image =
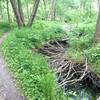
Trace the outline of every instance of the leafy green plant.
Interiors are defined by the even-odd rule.
[[[95,31],[95,23],[89,24],[91,23],[86,24],[84,23],[80,23],[74,30],[74,32],[69,32],[68,35],[70,38],[70,42],[69,42],[71,47],[77,50],[83,50],[91,47],[93,42],[93,39]]]
[[[41,24],[42,22],[39,23],[35,25],[37,26],[33,26],[33,27],[31,30],[27,28],[20,29],[20,30],[16,28],[11,32],[6,40],[3,45],[2,48],[4,54],[7,62],[8,62],[9,66],[10,70],[11,69],[19,83],[28,99],[31,100],[56,100],[56,98],[59,94],[57,92],[56,87],[57,89],[56,77],[55,75],[49,67],[49,66],[46,59],[42,55],[35,52],[35,48],[40,46],[41,44],[50,39],[52,39],[57,38],[56,34],[64,34],[64,33],[61,29],[56,27],[57,28],[52,28],[51,25],[47,27],[49,31],[46,31],[45,26],[45,24]]]
[[[7,32],[10,28],[9,24],[6,22],[0,22],[0,36],[2,36],[4,32]]]
[[[98,44],[98,45],[87,50],[85,50],[86,56],[88,57],[89,63],[90,63],[93,70],[99,75],[100,75],[100,71],[99,73],[100,67],[100,44]]]

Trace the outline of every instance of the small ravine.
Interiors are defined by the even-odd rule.
[[[57,88],[63,88],[65,92],[66,95],[70,95],[68,96],[72,99],[70,100],[100,100],[96,98],[98,94],[99,92],[100,94],[100,77],[98,77],[91,69],[90,71],[90,66],[88,64],[87,57],[86,60],[80,63],[79,62],[75,62],[68,60],[66,56],[65,57],[65,52],[66,52],[68,47],[69,47],[68,39],[66,38],[64,38],[59,40],[48,41],[47,43],[43,45],[43,47],[39,49],[39,52],[45,55],[48,59],[48,61],[51,67],[54,71],[56,74],[58,78],[58,85],[59,87]]]

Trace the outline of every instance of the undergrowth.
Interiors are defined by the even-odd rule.
[[[78,8],[76,12],[76,9],[69,9],[71,10],[67,10],[65,13],[65,22],[68,23],[74,23],[78,24],[83,22],[88,23],[96,22],[97,14],[97,12],[93,11],[90,13],[87,9],[86,11],[82,11],[82,8],[81,10],[79,9]]]
[[[43,43],[47,41],[47,40],[54,39],[60,36],[61,37],[64,33],[64,31],[54,24],[52,28],[52,25],[50,24],[48,25],[44,23],[40,22],[39,24],[35,23],[31,29],[31,30],[26,28],[20,29],[22,30],[15,29],[12,31],[11,32],[8,37],[4,43],[2,47],[3,52],[10,68],[14,74],[16,79],[17,79],[23,90],[28,99],[29,100],[60,100],[59,98],[61,97],[57,90],[56,91],[57,85],[56,77],[55,75],[49,67],[49,66],[46,59],[40,54],[35,52],[36,50],[36,48],[40,47]]]
[[[0,36],[2,36],[4,32],[7,32],[10,28],[9,24],[6,22],[0,22]]]
[[[90,23],[81,23],[77,26],[73,32],[67,34],[70,38],[69,44],[70,46],[67,51],[66,54],[68,58],[69,59],[79,62],[85,61],[85,58],[88,58],[88,62],[90,65],[92,70],[99,75],[100,75],[100,71],[99,73],[100,67],[100,45],[94,46],[93,45],[93,40],[95,31],[96,23],[93,22],[92,24]]]
[[[100,44],[95,45],[97,46],[91,48],[87,50],[85,50],[85,53],[88,59],[89,63],[90,64],[92,68],[90,68],[100,76]]]
[[[63,37],[66,35],[67,35],[70,37],[70,41],[69,42],[70,47],[71,48],[67,49],[67,57],[73,60],[82,61],[84,60],[84,52],[87,57],[90,63],[94,66],[95,70],[98,70],[100,64],[99,58],[100,60],[100,53],[99,55],[100,47],[99,50],[97,45],[97,48],[92,48],[93,36],[95,31],[94,26],[91,25],[91,26],[85,23],[81,23],[77,28],[75,28],[74,32],[68,33],[64,32],[57,23],[52,23],[48,21],[48,22],[39,21],[34,23],[31,29],[26,28],[20,29],[20,30],[16,28],[12,31],[10,33],[8,37],[2,46],[2,49],[5,56],[5,58],[8,64],[10,69],[11,69],[23,90],[28,99],[29,100],[71,100],[70,96],[68,95],[65,96],[63,90],[58,92],[57,87],[57,83],[56,76],[50,68],[50,67],[47,62],[47,59],[42,55],[36,52],[38,48],[42,46],[43,44],[49,40],[51,40]],[[80,36],[76,33],[80,33],[82,32],[84,33]],[[95,58],[96,56],[96,60]]]
[[[2,21],[4,22],[0,22],[0,37],[4,34],[2,33],[9,32],[11,29],[12,28],[16,27],[16,24],[12,23],[10,24],[7,22]]]

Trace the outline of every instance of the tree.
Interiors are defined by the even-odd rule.
[[[48,17],[49,20],[54,20],[55,18],[56,6],[56,0],[51,0],[51,4],[50,13]]]
[[[3,15],[2,6],[2,1],[0,1],[0,18],[3,19]]]
[[[31,16],[28,23],[28,26],[31,27],[36,15],[37,10],[39,5],[40,0],[35,0],[35,1],[32,12]]]
[[[6,0],[7,9],[7,13],[9,24],[11,22],[10,18],[9,7],[9,2],[10,1]]]
[[[25,26],[25,22],[24,17],[25,17],[23,13],[22,5],[21,0],[10,0],[13,10],[15,17],[19,28],[20,27],[24,27]],[[32,13],[30,17],[28,22],[28,26],[31,27],[33,22],[36,15],[37,10],[39,5],[40,0],[35,0],[35,4],[34,2]],[[27,9],[28,9],[28,8],[27,7]]]
[[[22,20],[23,26],[25,26],[24,17],[22,7],[21,0],[17,0],[18,5],[18,9],[21,20]]]
[[[47,2],[46,0],[43,0],[44,8],[45,14],[45,18],[43,19],[47,20],[48,16],[48,14],[47,5],[48,7]]]
[[[24,26],[24,23],[23,22],[18,8],[18,5],[17,4],[19,4],[17,3],[18,1],[16,2],[16,0],[10,0],[14,13],[14,14],[16,18],[16,20],[18,25],[18,27],[23,27]],[[20,0],[19,1],[20,1]]]
[[[30,13],[28,1],[26,0],[25,1],[26,8],[27,16],[28,20],[29,18]]]
[[[99,0],[98,0],[99,10],[97,22],[96,28],[96,32],[94,36],[94,42],[100,43],[100,4]]]

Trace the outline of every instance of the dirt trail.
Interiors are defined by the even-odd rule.
[[[4,34],[0,39],[0,100],[26,100],[23,95],[20,91],[16,86],[15,80],[13,78],[9,72],[8,67],[6,65],[2,55],[1,49],[1,45],[5,38],[7,37],[8,33],[4,33]]]

